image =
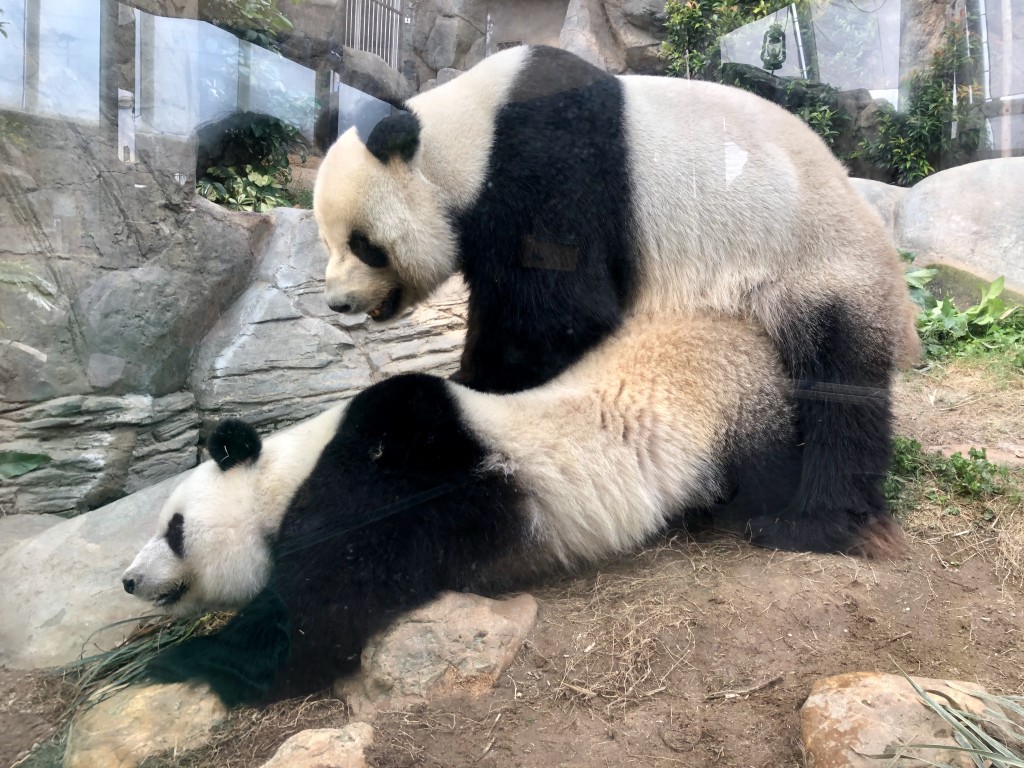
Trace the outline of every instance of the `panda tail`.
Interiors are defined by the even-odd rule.
[[[206,682],[227,707],[258,703],[266,698],[288,657],[290,649],[290,625],[286,606],[275,590],[266,588],[216,633],[206,636],[194,637],[164,649],[147,665],[146,676],[150,681],[160,683],[191,682]]]

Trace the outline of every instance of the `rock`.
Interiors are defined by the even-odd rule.
[[[74,720],[70,729],[63,768],[134,768],[147,757],[168,750],[178,752],[198,748],[207,742],[213,728],[226,717],[227,713],[217,696],[205,687],[174,684],[126,688],[87,708]]]
[[[23,542],[64,521],[64,518],[55,515],[39,514],[15,514],[0,516],[0,558],[8,551]]]
[[[851,178],[850,181],[854,188],[876,211],[882,219],[895,243],[897,221],[903,204],[907,198],[909,190],[905,188],[877,181],[859,178]]]
[[[408,370],[433,371],[445,375],[456,369],[464,337],[465,291],[459,279],[440,289],[430,302],[402,318],[384,325],[370,324],[365,315],[358,317],[339,315],[328,309],[322,295],[327,258],[311,212],[280,208],[271,214],[271,232],[264,244],[254,282],[204,339],[196,353],[189,387],[195,392],[205,431],[217,421],[228,416],[248,419],[264,431],[284,427],[351,397],[376,380]]]
[[[937,262],[962,268],[989,281],[1005,275],[1007,287],[1019,292],[1024,291],[1024,201],[1024,158],[1003,158],[976,162],[942,171],[923,180],[910,189],[903,203],[898,221],[896,239],[898,244],[916,252],[918,264]]]
[[[152,534],[156,514],[180,478],[171,478],[136,494],[86,514],[59,523],[0,554],[0,664],[21,670],[66,664],[84,655],[105,651],[119,644],[134,627],[130,624],[104,629],[110,624],[147,613],[145,605],[123,592],[119,577],[136,553]]]
[[[449,68],[466,71],[484,58],[484,42],[488,12],[491,6],[483,0],[440,0],[435,3],[421,4],[415,9],[411,39],[411,50],[418,72],[418,80],[423,83],[436,77],[439,70]]]
[[[493,600],[464,593],[446,593],[437,600],[408,614],[381,635],[371,640],[363,651],[360,673],[336,683],[335,690],[357,716],[371,716],[375,709],[398,709],[429,700],[433,696],[456,692],[478,694],[490,689],[511,663],[536,621],[537,603],[533,597],[525,594],[505,600]]]
[[[905,744],[920,743],[956,746],[950,727],[921,700],[907,680],[902,676],[863,672],[840,675],[817,681],[801,710],[802,732],[806,764],[810,768],[877,768],[883,761],[870,755],[893,754],[894,750]],[[951,698],[960,709],[981,715],[986,709],[985,701],[962,691],[985,692],[983,688],[971,683],[915,678],[915,682],[927,691],[936,691]],[[968,755],[947,750],[908,750],[921,761],[908,758],[884,764],[901,768],[919,765],[928,761],[970,768],[974,764]]]
[[[559,36],[559,43],[561,48],[577,55],[592,64],[612,73],[622,73],[626,68],[626,57],[624,48],[612,31],[604,4],[599,0],[570,0],[565,21]]]
[[[9,450],[47,455],[52,460],[38,469],[0,484],[0,506],[12,513],[78,513],[96,507],[188,469],[196,465],[199,419],[193,395],[185,391],[158,398],[147,395],[103,396],[68,396],[4,410],[0,415],[0,442]]]
[[[380,57],[375,54],[343,46],[342,67],[342,82],[379,99],[391,103],[399,103],[411,97],[415,92],[415,86],[398,71],[390,66]]]
[[[608,0],[604,6],[611,29],[624,52],[626,66],[631,73],[661,75],[667,73],[667,64],[660,55],[661,43],[665,36],[664,29],[666,18],[664,10],[664,0]]]
[[[370,725],[360,722],[353,722],[340,729],[313,729],[300,732],[285,741],[270,760],[260,768],[365,768],[366,762],[363,752],[373,744],[373,731]]]

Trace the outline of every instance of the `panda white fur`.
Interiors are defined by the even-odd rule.
[[[263,697],[287,695],[317,690],[357,662],[364,641],[396,615],[446,590],[490,591],[523,586],[539,575],[591,563],[639,547],[687,510],[712,514],[714,524],[738,530],[785,497],[798,472],[788,382],[768,341],[757,328],[740,322],[674,319],[670,322],[633,319],[567,371],[542,387],[506,396],[479,392],[423,373],[398,376],[368,388],[349,403],[262,442],[244,422],[223,422],[209,439],[212,459],[193,471],[173,493],[160,514],[156,535],[140,552],[122,577],[126,591],[175,613],[250,605],[217,634],[177,647],[155,667],[158,680],[206,678],[229,703]],[[899,529],[847,531],[868,550],[877,551],[880,538],[896,543]],[[273,639],[290,636],[291,654],[280,672]],[[245,659],[270,658],[271,673],[261,683]]]
[[[457,380],[482,391],[513,392],[548,381],[617,328],[624,317],[677,312],[712,312],[751,318],[766,330],[794,382],[804,453],[803,480],[787,509],[759,524],[759,543],[783,547],[798,531],[804,548],[831,552],[851,545],[829,535],[889,515],[880,488],[888,465],[890,434],[889,384],[895,363],[914,358],[918,344],[899,257],[877,215],[850,186],[845,170],[815,134],[796,117],[750,93],[712,83],[668,78],[610,75],[566,52],[546,47],[519,47],[494,55],[449,83],[408,100],[405,110],[382,121],[363,142],[353,129],[341,136],[323,160],[314,192],[314,212],[330,255],[326,278],[326,300],[335,311],[364,311],[381,321],[420,301],[454,272],[462,271],[470,290],[466,346]]]

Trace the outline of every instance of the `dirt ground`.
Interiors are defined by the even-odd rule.
[[[541,607],[538,624],[528,644],[497,687],[479,699],[436,700],[420,710],[379,714],[369,761],[372,766],[468,765],[523,766],[720,766],[789,768],[802,765],[799,709],[815,679],[846,671],[875,670],[971,680],[1003,693],[1024,693],[1024,601],[1020,601],[1023,511],[1004,505],[982,518],[924,501],[902,521],[911,541],[907,558],[894,562],[871,562],[844,557],[767,552],[728,538],[667,537],[642,553],[536,592]],[[971,364],[905,373],[898,388],[898,433],[915,437],[927,447],[985,446],[1012,460],[1024,459],[1024,376]],[[341,703],[323,699],[284,703],[268,711],[237,711],[209,748],[195,754],[148,762],[145,766],[259,766],[287,736],[305,728],[343,725],[347,718]],[[36,741],[51,732],[59,714],[55,684],[0,671],[0,765],[8,765]]]

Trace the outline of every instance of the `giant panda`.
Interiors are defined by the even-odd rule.
[[[199,466],[173,491],[159,515],[156,533],[122,575],[125,590],[171,613],[246,606],[220,633],[180,645],[157,661],[153,675],[160,680],[207,679],[228,703],[311,692],[357,664],[363,642],[395,616],[447,590],[493,591],[527,586],[539,576],[594,563],[640,546],[686,512],[736,532],[786,498],[799,471],[788,382],[770,344],[757,327],[733,319],[631,319],[569,369],[539,388],[506,395],[479,392],[448,380],[423,374],[403,374],[369,387],[348,403],[263,441],[242,421],[223,422],[209,438],[211,460]],[[872,523],[846,532],[864,555],[898,544],[899,530]],[[290,655],[282,662],[281,640],[290,642]]]
[[[767,331],[794,382],[804,456],[803,480],[786,509],[758,523],[758,542],[782,547],[799,535],[804,548],[829,552],[851,545],[833,535],[888,513],[880,487],[888,466],[890,438],[890,376],[897,361],[913,359],[918,342],[900,260],[878,216],[853,189],[841,164],[807,126],[784,110],[745,91],[706,82],[642,76],[611,76],[563,50],[525,45],[498,53],[441,87],[416,96],[362,138],[353,129],[340,136],[323,160],[315,185],[314,214],[329,253],[325,295],[331,309],[387,320],[423,299],[454,272],[461,272],[469,286],[467,340],[457,380],[482,391],[513,392],[543,383],[570,366],[631,316],[709,311],[751,319]]]

